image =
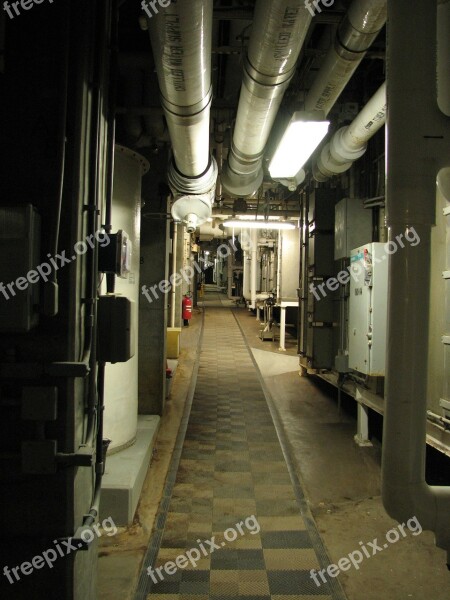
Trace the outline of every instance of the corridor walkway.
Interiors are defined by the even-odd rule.
[[[310,577],[310,570],[326,568],[328,560],[286,452],[286,444],[274,410],[232,310],[205,298],[204,325],[197,377],[191,405],[186,408],[152,539],[145,558],[135,600],[154,598],[165,600],[227,600],[238,599],[259,600],[346,600],[336,579],[318,586]]]

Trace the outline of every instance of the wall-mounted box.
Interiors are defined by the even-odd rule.
[[[98,303],[98,330],[97,357],[98,361],[111,363],[126,362],[135,355],[135,332],[136,326],[135,303],[126,297],[118,295],[109,294],[100,297]]]
[[[168,327],[167,329],[166,342],[167,340],[166,349],[167,358],[172,359],[177,359],[180,354],[180,343],[181,327]]]
[[[385,376],[387,313],[388,268],[389,258],[383,243],[372,243],[359,247],[351,252],[350,275],[349,326],[349,367],[361,373],[372,376]]]

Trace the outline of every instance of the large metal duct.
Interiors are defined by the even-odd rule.
[[[168,179],[175,198],[171,213],[176,221],[185,223],[188,231],[192,232],[211,215],[211,208],[215,193],[217,174],[217,165],[211,156],[209,147],[210,111],[212,96],[211,69],[213,3],[209,0],[178,0],[148,19],[148,24],[161,94],[161,101],[167,121],[172,144],[173,157],[169,166]]]
[[[384,83],[350,125],[339,129],[321,151],[313,168],[313,174],[315,179],[320,182],[326,181],[330,176],[341,174],[348,170],[366,151],[368,142],[385,123],[387,106],[386,93],[386,83]]]
[[[296,64],[312,18],[302,0],[258,0],[256,5],[252,30],[247,56],[244,67],[244,74],[231,148],[222,176],[222,181],[225,191],[234,196],[250,196],[258,189],[263,180],[262,159],[265,147],[284,94],[295,72]]]
[[[337,32],[334,44],[327,55],[321,68],[306,99],[305,106],[306,111],[321,110],[327,115],[339,97],[377,36],[386,23],[387,0],[353,0],[348,12]]]

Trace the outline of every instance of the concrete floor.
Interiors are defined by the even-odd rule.
[[[367,546],[376,538],[383,547],[387,532],[398,525],[384,511],[380,497],[380,448],[375,444],[373,448],[359,448],[354,444],[355,420],[344,413],[339,416],[332,388],[308,378],[300,378],[297,371],[293,371],[291,358],[296,354],[296,341],[287,337],[287,352],[278,351],[278,342],[263,342],[258,338],[259,324],[245,308],[234,311],[258,363],[267,388],[277,408],[287,436],[295,466],[329,555],[334,562],[360,548],[360,541]],[[197,311],[189,328],[182,331],[182,353],[170,400],[166,405],[155,451],[133,526],[112,538],[100,538],[99,600],[131,600],[142,560],[146,549],[159,503],[195,360],[201,320]],[[406,537],[364,561],[358,570],[352,568],[338,576],[349,600],[400,600],[404,598],[439,600],[448,599],[450,594],[450,574],[445,567],[445,553],[435,547],[432,534],[424,532],[414,537],[406,528]],[[215,303],[220,299],[211,295],[204,300],[206,305]],[[226,299],[222,305],[232,305]]]
[[[133,525],[128,529],[121,528],[115,537],[100,537],[99,557],[98,594],[99,600],[129,600],[133,598],[139,572],[150,538],[163,489],[191,380],[192,373],[197,353],[201,327],[201,312],[194,309],[191,325],[181,331],[181,353],[170,396],[166,402],[151,463],[147,475]]]
[[[302,378],[297,371],[274,375],[262,372],[263,377],[276,405],[289,441],[294,462],[320,533],[333,562],[360,548],[359,542],[366,544],[377,538],[380,545],[384,545],[387,532],[398,525],[385,512],[380,498],[381,448],[374,439],[374,448],[359,448],[353,441],[356,425],[355,420],[344,412],[339,416],[333,388],[311,378]],[[358,570],[352,569],[340,575],[339,579],[349,600],[379,600],[422,599],[444,600],[450,597],[450,572],[446,569],[446,553],[436,548],[433,535],[428,531],[414,537],[406,528],[409,535],[363,562]],[[270,362],[272,370],[283,363],[283,353],[279,352],[277,342],[261,342],[257,337],[257,325],[252,317],[244,311],[238,311],[238,319],[252,348],[265,348],[270,357],[260,364]],[[292,348],[294,340],[290,339],[288,347]]]

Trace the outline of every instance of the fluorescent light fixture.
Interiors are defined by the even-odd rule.
[[[273,215],[266,217],[263,215],[245,215],[241,214],[243,215],[237,215],[236,218],[241,221],[252,221],[257,220],[272,221],[279,222],[280,220],[280,216],[275,216]]]
[[[273,157],[269,166],[270,175],[274,179],[295,177],[327,134],[330,122],[322,119],[323,113],[317,111],[312,113],[298,112],[294,113]]]
[[[225,227],[236,228],[249,229],[284,230],[295,229],[296,225],[292,222],[278,221],[255,221],[233,220],[223,222]]]

